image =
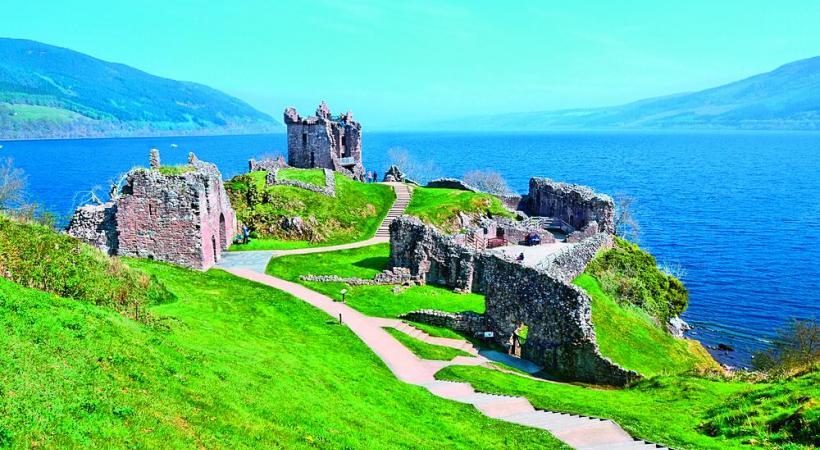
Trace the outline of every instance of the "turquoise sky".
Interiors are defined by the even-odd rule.
[[[745,1],[473,1],[361,2],[353,0],[311,1],[240,0],[224,1],[154,0],[5,0],[0,3],[0,36],[32,39],[77,50],[107,60],[125,63],[157,75],[204,83],[237,96],[280,119],[285,105],[312,112],[320,98],[328,101],[333,111],[352,109],[365,124],[375,128],[432,119],[482,114],[610,105],[643,98],[710,87],[771,69],[790,61],[820,55],[820,2],[811,0]]]

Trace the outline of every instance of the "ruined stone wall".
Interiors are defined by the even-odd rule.
[[[66,231],[70,235],[101,250],[110,255],[116,254],[119,246],[116,215],[117,211],[117,206],[113,201],[98,205],[86,205],[77,209],[71,219]]]
[[[489,329],[484,315],[469,311],[457,313],[453,313],[434,310],[417,310],[400,315],[401,319],[447,328],[473,336],[479,336],[485,331]]]
[[[270,172],[285,168],[289,166],[281,156],[275,159],[267,158],[260,160],[250,159],[248,162],[249,168],[249,172],[264,171]]]
[[[550,256],[538,265],[538,269],[548,272],[554,277],[568,283],[584,272],[585,268],[600,251],[612,247],[614,243],[613,236],[606,233],[599,233],[576,244],[568,247]]]
[[[588,187],[558,182],[543,178],[531,178],[529,185],[529,192],[523,203],[526,205],[525,212],[531,216],[539,216],[559,218],[579,231],[592,221],[596,221],[601,232],[614,234],[614,202],[611,197],[603,194],[598,194]]]
[[[522,325],[529,326],[528,336],[521,353],[525,358],[567,378],[589,382],[622,385],[638,377],[637,373],[623,369],[601,355],[598,349],[591,319],[591,298],[581,289],[571,284],[564,278],[583,264],[589,253],[593,255],[603,243],[598,241],[591,242],[575,253],[565,255],[565,259],[578,258],[577,264],[571,264],[562,258],[558,258],[556,271],[563,270],[560,277],[553,272],[527,267],[497,255],[465,248],[452,238],[444,236],[415,218],[403,217],[391,223],[391,265],[409,268],[412,275],[423,277],[429,282],[450,287],[463,292],[473,291],[485,294],[486,311],[484,315],[486,331],[493,331],[496,344],[510,345],[513,333]],[[601,233],[601,242],[611,237]],[[414,320],[425,319],[421,315]]]
[[[127,174],[126,181],[115,202],[97,206],[83,206],[76,211],[67,232],[71,235],[112,254],[159,260],[201,270],[210,269],[220,258],[221,252],[231,244],[237,225],[235,213],[231,206],[220,174],[215,165],[199,161],[193,154],[189,154],[189,164],[176,174],[162,174],[158,151],[151,150],[151,169],[134,169]]]

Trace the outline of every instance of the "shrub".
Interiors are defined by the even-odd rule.
[[[766,351],[754,353],[752,363],[755,369],[764,371],[773,376],[785,376],[807,370],[820,364],[820,331],[816,319],[806,320],[796,319],[778,331],[778,336],[774,339],[772,348]]]
[[[464,174],[463,179],[464,182],[484,192],[497,195],[507,195],[512,192],[503,176],[498,172],[491,170],[473,170]]]
[[[60,234],[45,226],[13,220],[0,215],[0,276],[23,286],[111,308],[127,316],[144,321],[151,319],[145,313],[145,307],[151,304],[162,303],[172,300],[174,296],[152,277],[132,269],[119,259],[109,257],[98,250],[64,234]]]
[[[588,265],[586,272],[599,280],[604,291],[618,302],[633,304],[645,310],[662,324],[671,318],[679,315],[686,309],[688,302],[688,292],[680,280],[659,270],[654,257],[628,241],[616,237],[616,246],[601,253]]]

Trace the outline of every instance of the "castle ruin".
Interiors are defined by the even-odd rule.
[[[127,174],[125,184],[112,200],[100,205],[86,205],[76,209],[67,230],[69,234],[112,255],[127,256],[160,260],[199,270],[206,270],[221,260],[221,252],[230,245],[237,226],[236,216],[225,191],[221,175],[215,165],[197,160],[193,153],[189,157],[189,164],[164,170],[160,165],[158,151],[152,151],[150,168],[135,168]]]
[[[332,116],[328,107],[323,101],[317,109],[315,116],[301,117],[293,107],[287,108],[284,113],[284,122],[287,126],[288,142],[288,164],[293,167],[300,168],[323,168],[340,172],[360,181],[364,179],[364,168],[362,164],[361,133],[361,124],[354,120],[351,112],[337,116]]]

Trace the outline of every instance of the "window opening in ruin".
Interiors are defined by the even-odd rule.
[[[311,151],[310,158],[310,166],[311,168],[315,167],[315,155],[313,151]]]
[[[155,213],[154,209],[154,205],[150,203],[149,204],[149,217],[154,217]]]
[[[307,133],[303,133],[302,136],[302,148],[307,147]]]
[[[229,231],[225,229],[226,227],[226,223],[225,219],[224,214],[220,214],[219,219],[219,231],[218,229],[219,236],[219,240],[218,242],[220,250],[223,245],[224,245],[226,240],[226,236],[229,235]]]
[[[215,236],[212,235],[212,244],[213,250],[214,262],[217,262],[218,260],[218,252],[216,240]]]
[[[528,326],[522,323],[518,325],[518,326],[511,336],[510,355],[521,358],[522,349],[526,342],[528,334]]]

